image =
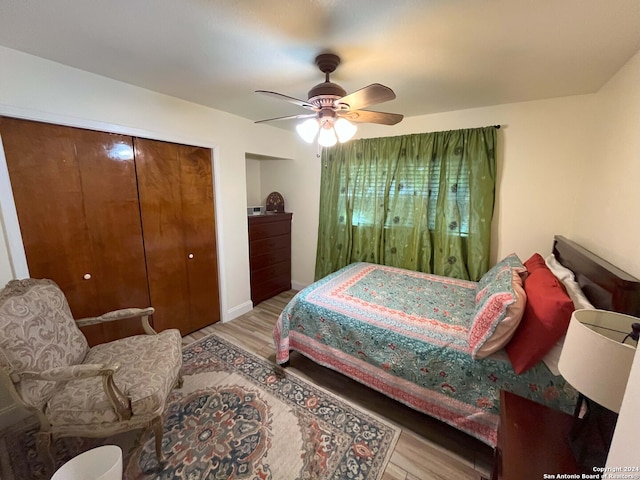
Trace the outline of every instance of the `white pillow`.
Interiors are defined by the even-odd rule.
[[[547,266],[556,277],[565,287],[569,296],[573,302],[575,309],[594,309],[595,307],[591,304],[578,284],[575,280],[575,274],[569,269],[560,264],[552,253],[544,259]],[[549,369],[555,376],[559,376],[560,373],[557,367],[565,336],[563,336],[542,359]]]
[[[575,280],[575,275],[571,270],[561,265],[552,253],[544,259],[547,266],[556,277],[565,287],[569,296],[573,302],[575,309],[593,309],[595,308],[589,301],[579,285]]]

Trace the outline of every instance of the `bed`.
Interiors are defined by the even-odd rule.
[[[500,390],[506,390],[560,410],[572,413],[578,393],[544,361],[537,361],[523,372],[515,373],[517,361],[512,362],[510,343],[516,343],[519,326],[510,333],[506,347],[493,345],[488,351],[482,352],[519,302],[513,284],[528,285],[529,273],[517,257],[511,255],[500,261],[478,282],[459,280],[368,263],[355,263],[329,275],[297,293],[281,313],[273,332],[277,350],[276,361],[287,366],[290,351],[297,351],[319,364],[331,368],[421,412],[432,416],[492,446],[496,446]],[[573,272],[572,277],[594,307],[614,310],[633,315],[640,314],[640,282],[564,237],[555,236],[552,254],[559,263]]]

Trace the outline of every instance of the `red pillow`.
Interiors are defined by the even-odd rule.
[[[510,342],[505,347],[515,372],[520,375],[540,361],[543,357],[566,332],[575,306],[560,282],[547,267],[543,258],[536,253],[524,263],[529,273],[524,283],[527,300],[522,320]]]

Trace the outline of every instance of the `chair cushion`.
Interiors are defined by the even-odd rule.
[[[65,296],[56,283],[45,279],[11,280],[0,292],[0,363],[16,381],[16,376],[25,371],[39,372],[51,368],[73,365],[82,363],[89,349],[86,339],[75,323]],[[54,383],[36,380],[24,380],[16,386],[25,402],[38,408],[43,406],[54,387]]]
[[[97,345],[91,348],[85,359],[84,364],[120,364],[120,369],[114,376],[114,380],[119,389],[130,399],[133,416],[152,416],[162,412],[166,400],[170,391],[174,385],[182,365],[182,353],[180,332],[174,328],[155,335],[141,335],[124,338],[109,343]],[[101,377],[69,381],[50,398],[47,407],[47,414],[52,425],[86,425],[117,421],[117,417],[105,393]]]

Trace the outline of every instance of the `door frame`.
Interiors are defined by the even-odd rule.
[[[223,230],[219,205],[223,201],[220,197],[222,189],[219,177],[220,168],[219,146],[208,140],[141,129],[110,123],[95,121],[23,108],[9,107],[5,105],[0,105],[0,115],[16,118],[73,127],[176,143],[206,148],[211,150],[212,172],[213,178],[214,212],[216,224],[216,253],[218,264],[218,284],[220,300],[220,313],[222,322],[227,321],[227,304],[226,285],[221,273],[225,271],[223,240]],[[15,203],[11,186],[8,168],[1,136],[0,137],[0,219],[4,225],[4,232],[12,274],[14,279],[30,277]]]

